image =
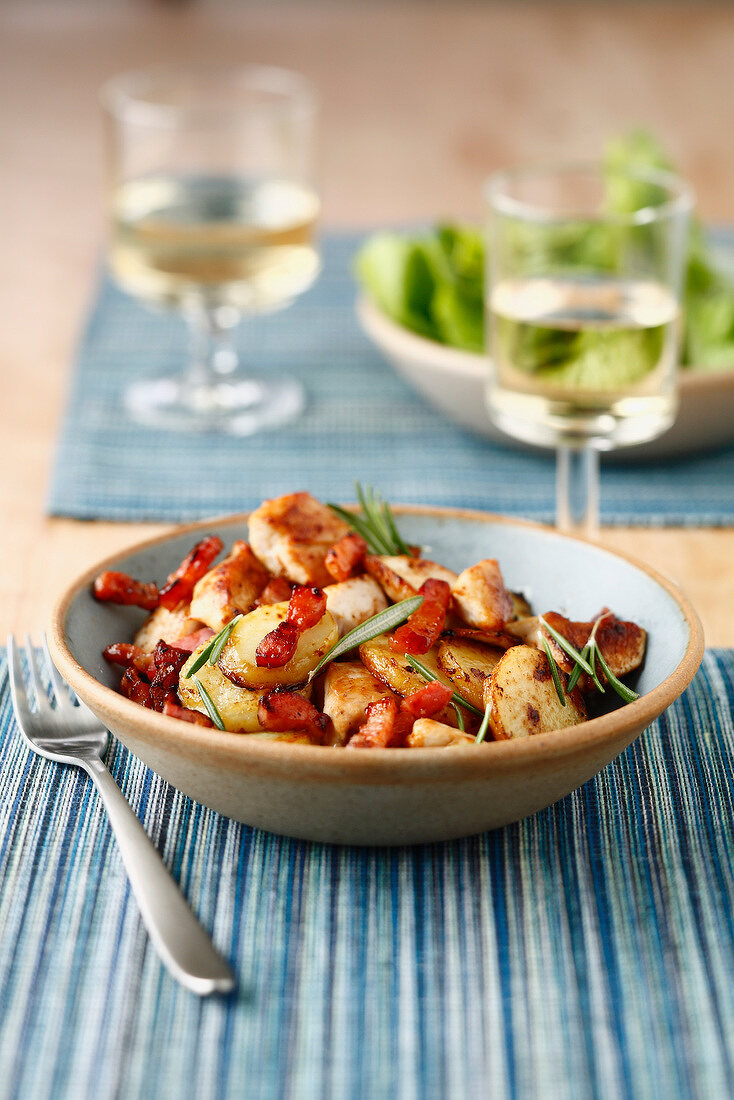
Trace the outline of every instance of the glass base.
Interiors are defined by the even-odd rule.
[[[249,377],[242,379],[221,379],[210,385],[191,385],[175,375],[137,382],[125,392],[125,406],[132,419],[145,426],[181,432],[220,433],[245,436],[290,422],[302,412],[305,406],[305,393],[300,383],[290,377],[267,380]]]

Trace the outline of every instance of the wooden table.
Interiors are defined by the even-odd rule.
[[[96,89],[110,73],[156,61],[214,57],[224,61],[257,60],[299,68],[317,81],[323,95],[323,188],[326,224],[356,227],[440,215],[478,216],[480,182],[490,170],[515,161],[597,153],[605,136],[640,121],[659,134],[696,187],[703,216],[718,221],[734,220],[734,143],[730,141],[734,8],[705,4],[598,4],[329,3],[228,4],[78,3],[6,0],[0,9],[0,177],[3,241],[0,250],[0,333],[2,476],[1,501],[0,640],[10,631],[40,633],[61,585],[95,560],[161,527],[44,518],[44,498],[76,340],[92,289],[102,236],[100,142]],[[734,645],[734,530],[616,529],[603,531],[607,544],[630,551],[680,581],[700,611],[710,645]]]

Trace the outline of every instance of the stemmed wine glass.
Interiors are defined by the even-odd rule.
[[[654,439],[672,424],[677,410],[676,374],[679,350],[681,285],[692,196],[686,185],[668,173],[611,172],[602,165],[585,164],[517,169],[490,177],[485,192],[490,217],[486,300],[490,366],[487,399],[489,414],[501,429],[526,443],[557,448],[556,521],[559,528],[594,535],[599,523],[599,451]]]
[[[192,339],[189,367],[178,375],[148,378],[128,387],[124,400],[132,417],[149,425],[173,429],[248,434],[289,421],[304,408],[303,387],[291,378],[263,378],[246,372],[235,351],[234,334],[241,317],[285,306],[312,284],[320,269],[314,234],[319,208],[313,166],[316,100],[311,84],[297,73],[265,66],[160,66],[112,78],[102,89],[108,164],[109,264],[120,287],[149,305],[177,310],[187,321]]]

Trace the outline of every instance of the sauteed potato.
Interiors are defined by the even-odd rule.
[[[633,701],[636,692],[619,678],[634,672],[645,658],[646,632],[639,624],[620,621],[605,607],[593,620],[573,621],[556,610],[532,608],[524,594],[507,590],[499,561],[489,556],[457,573],[402,540],[389,507],[374,492],[358,487],[361,509],[352,513],[301,491],[264,502],[250,517],[249,541],[237,540],[217,565],[223,547],[216,535],[203,538],[163,583],[105,572],[94,581],[93,594],[99,600],[138,605],[146,613],[132,641],[114,642],[104,650],[105,659],[123,668],[121,691],[133,701],[176,718],[226,732],[330,747],[431,749],[476,746],[553,732],[585,722],[591,699]]]

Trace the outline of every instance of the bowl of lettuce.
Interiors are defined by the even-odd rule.
[[[367,239],[356,257],[355,272],[362,291],[356,310],[363,329],[398,372],[439,410],[460,425],[496,441],[518,446],[490,423],[483,404],[487,365],[484,349],[484,295],[485,245],[482,232],[475,226],[444,222],[424,231],[407,234],[380,232]],[[673,427],[658,439],[620,453],[633,458],[665,456],[712,448],[734,442],[734,229],[706,230],[695,220],[691,228],[685,278],[679,415]],[[640,201],[628,176],[615,175],[615,169],[672,167],[655,141],[646,133],[636,132],[610,142],[604,155],[610,178],[610,199],[619,211],[635,209]],[[580,345],[579,358],[587,353]]]

